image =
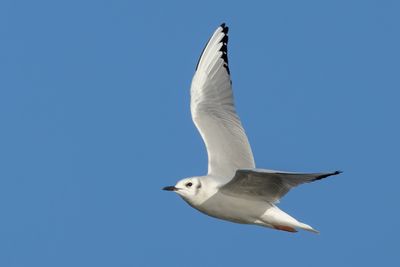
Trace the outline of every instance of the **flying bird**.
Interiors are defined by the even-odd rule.
[[[280,199],[293,188],[299,185],[323,179],[327,177],[341,173],[340,171],[320,173],[301,173],[278,171],[256,168],[250,144],[235,109],[231,83],[227,52],[228,36],[228,27],[223,23],[215,31],[207,43],[199,59],[191,86],[191,101],[190,105],[192,118],[206,146],[208,157],[208,175],[186,178],[177,182],[175,186],[168,186],[163,188],[164,190],[176,192],[192,207],[212,217],[243,224],[252,224],[289,232],[296,232],[300,228],[311,232],[318,233],[314,228],[297,220],[276,206]]]

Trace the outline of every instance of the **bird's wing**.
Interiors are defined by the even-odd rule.
[[[227,56],[228,28],[223,24],[217,28],[205,47],[198,62],[191,86],[191,112],[193,120],[200,133],[207,149],[208,159],[208,174],[213,177],[217,183],[222,184],[227,183],[234,175],[237,169],[246,168],[254,168],[254,161],[250,145],[240,120],[235,110]]]
[[[276,202],[286,194],[291,189],[301,184],[311,182],[325,178],[329,176],[341,173],[340,171],[325,173],[295,173],[256,169],[251,170],[245,169],[237,171],[233,179],[228,183],[220,188],[220,192],[227,195],[250,199],[255,200],[254,199],[271,202]]]

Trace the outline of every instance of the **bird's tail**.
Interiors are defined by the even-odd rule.
[[[316,230],[309,225],[299,222],[299,224],[298,228],[300,228],[304,230],[318,234],[321,233],[317,230]]]

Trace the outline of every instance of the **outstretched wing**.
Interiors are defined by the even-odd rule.
[[[227,53],[228,33],[228,28],[223,24],[217,28],[205,47],[197,65],[196,71],[193,78],[191,88],[191,111],[193,120],[200,133],[207,149],[208,159],[208,174],[213,176],[221,184],[227,183],[234,175],[236,170],[244,168],[254,168],[254,161],[251,149],[246,135],[239,118],[235,110],[229,70]]]
[[[221,188],[219,191],[227,195],[240,197],[250,199],[256,199],[271,202],[276,202],[292,189],[292,188],[304,183],[308,183],[328,177],[332,175],[336,175],[342,173],[339,171],[324,173],[295,173],[274,171],[268,170],[255,169],[251,170],[238,170],[232,180]]]

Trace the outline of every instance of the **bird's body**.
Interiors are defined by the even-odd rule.
[[[188,199],[187,201],[191,206],[208,215],[213,217],[222,219],[230,221],[237,223],[248,224],[252,224],[259,220],[264,214],[268,210],[275,206],[270,203],[257,200],[245,200],[231,196],[225,195],[217,191],[214,195],[210,196],[204,201],[198,205],[192,205]]]
[[[341,172],[315,173],[295,173],[260,169],[256,169],[250,145],[234,106],[227,54],[228,29],[223,23],[214,33],[205,47],[197,65],[191,88],[191,111],[193,120],[199,131],[206,145],[208,156],[208,174],[204,176],[187,178],[180,181],[174,186],[168,186],[163,189],[177,192],[186,202],[194,208],[210,216],[242,224],[253,224],[290,232],[296,232],[298,228],[314,232],[318,232],[308,225],[298,221],[278,208],[275,204],[292,188],[301,184],[322,179]]]
[[[280,209],[273,204],[268,202],[257,200],[248,200],[222,194],[216,189],[211,191],[215,191],[215,194],[208,196],[201,203],[197,202],[193,203],[190,199],[184,199],[190,205],[200,211],[210,216],[221,219],[237,223],[246,224],[259,224],[265,226],[272,227],[271,223],[273,220],[277,221],[276,215],[282,212]]]

